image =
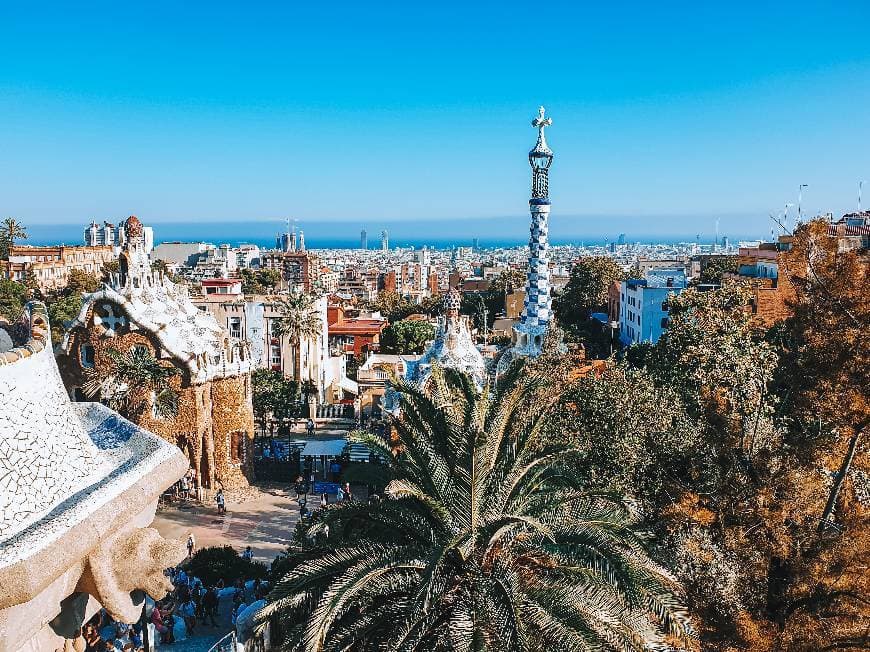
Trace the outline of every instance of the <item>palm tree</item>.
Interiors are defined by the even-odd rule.
[[[294,378],[300,382],[311,378],[303,378],[301,363],[302,353],[302,343],[307,340],[315,340],[321,336],[322,326],[322,321],[314,306],[315,300],[314,296],[303,292],[293,292],[278,301],[278,311],[281,316],[273,321],[272,333],[279,337],[285,336],[289,337],[295,358],[294,363]]]
[[[357,433],[354,437],[391,462],[384,500],[346,503],[327,508],[320,519],[303,528],[300,540],[317,542],[288,551],[289,572],[276,585],[259,619],[281,618],[289,631],[286,649],[308,651],[424,651],[629,650],[672,649],[695,635],[675,596],[678,588],[670,575],[652,561],[645,551],[646,536],[638,529],[633,511],[625,499],[584,491],[582,472],[572,451],[549,446],[538,434],[547,417],[544,393],[518,381],[518,370],[511,371],[495,391],[479,393],[470,378],[455,371],[434,369],[430,395],[415,386],[396,382],[402,412],[391,421],[399,442],[394,450],[372,435]],[[362,465],[376,474],[378,465]]]
[[[13,218],[7,216],[0,226],[0,258],[8,258],[11,250],[15,243],[15,239],[27,239],[27,233],[24,226]]]
[[[168,380],[179,373],[175,367],[161,365],[148,348],[141,346],[133,346],[125,354],[113,349],[105,351],[109,361],[109,368],[103,372],[93,369],[85,369],[86,381],[82,387],[86,396],[99,400],[127,418],[135,419],[143,415],[147,406],[151,406],[153,416],[161,418],[174,418],[178,412],[178,393],[168,385]]]

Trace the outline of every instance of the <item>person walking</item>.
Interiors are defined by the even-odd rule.
[[[216,502],[218,510],[218,514],[221,515],[226,513],[225,503],[225,499],[222,488],[218,490],[218,491],[215,497]]]
[[[337,487],[336,501],[340,503],[344,501],[344,492],[341,486]]]
[[[351,488],[349,482],[346,482],[344,486],[344,495],[345,493],[344,500],[347,502],[351,502],[353,499]]]
[[[195,547],[195,542],[194,535],[190,532],[187,541],[188,558],[192,557],[194,553]]]
[[[328,494],[324,492],[324,493],[321,494],[321,499],[320,503],[321,509],[325,509],[328,505]]]
[[[215,618],[217,611],[219,601],[217,591],[214,587],[210,587],[203,597],[203,613],[202,624],[206,625],[206,619],[210,619],[210,625],[214,627],[219,626]]]
[[[314,435],[315,427],[315,423],[313,419],[309,418],[306,425],[307,433],[309,437],[313,437]]]

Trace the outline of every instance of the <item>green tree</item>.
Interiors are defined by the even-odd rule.
[[[404,355],[423,353],[427,343],[435,337],[435,329],[429,322],[417,320],[401,320],[390,324],[381,334],[380,341],[381,349],[384,353]]]
[[[262,269],[257,272],[258,283],[268,292],[273,292],[279,285],[282,279],[280,271],[273,269]]]
[[[101,282],[95,275],[78,269],[74,269],[70,271],[66,285],[62,293],[67,296],[75,295],[79,296],[84,293],[92,293],[99,289]]]
[[[82,300],[80,295],[75,294],[63,295],[61,294],[51,298],[47,303],[47,309],[51,326],[52,340],[55,344],[61,341],[65,328],[66,323],[71,321],[77,317],[82,307]]]
[[[415,305],[398,293],[390,291],[380,291],[374,302],[369,305],[371,310],[378,311],[389,321],[398,321],[413,313],[415,309]]]
[[[17,239],[27,239],[27,233],[25,227],[13,218],[7,216],[0,225],[0,259],[8,259],[11,250]]]
[[[554,299],[554,311],[561,325],[566,328],[576,327],[589,319],[592,312],[603,311],[607,303],[608,289],[613,282],[623,280],[626,276],[624,271],[611,257],[589,257],[578,260],[571,269],[569,281],[564,290]]]
[[[150,406],[155,416],[163,418],[173,418],[178,412],[178,393],[168,384],[170,379],[179,374],[178,368],[160,363],[146,346],[133,346],[126,352],[122,353],[115,349],[107,349],[106,354],[109,363],[104,370],[86,369],[86,381],[82,388],[85,394],[102,402],[126,417],[134,420],[144,415]]]
[[[321,318],[315,307],[315,296],[301,292],[294,292],[278,300],[276,306],[280,316],[272,321],[272,333],[278,337],[288,337],[295,353],[295,365],[294,378],[302,380],[303,372],[301,365],[300,344],[304,341],[318,338],[322,334],[323,324]]]
[[[21,316],[24,306],[28,299],[28,289],[24,284],[13,281],[9,279],[0,278],[0,316],[10,321],[15,321]]]
[[[702,284],[721,284],[723,273],[736,273],[739,267],[738,262],[738,257],[736,256],[724,256],[710,260],[699,275],[698,282]]]
[[[299,401],[299,383],[286,378],[280,371],[269,369],[257,369],[252,374],[252,399],[254,415],[265,432],[268,425],[268,420],[270,415],[279,420],[295,416]]]
[[[262,615],[281,614],[290,632],[286,650],[579,650],[598,649],[645,650],[663,643],[667,634],[686,641],[693,633],[676,600],[674,582],[645,554],[645,538],[636,526],[631,510],[618,497],[587,492],[576,468],[574,452],[562,446],[541,446],[538,437],[548,410],[526,409],[533,392],[508,378],[492,399],[477,392],[469,378],[454,371],[435,369],[431,396],[411,385],[398,385],[401,415],[392,421],[402,451],[395,456],[380,438],[359,433],[355,436],[390,462],[391,479],[384,490],[385,500],[332,506],[303,531],[303,539],[319,543],[293,553],[292,570],[278,582]],[[329,525],[329,538],[320,536]]]

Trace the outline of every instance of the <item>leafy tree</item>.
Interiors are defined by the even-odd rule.
[[[602,311],[606,305],[608,288],[612,282],[625,279],[624,270],[610,257],[589,257],[578,260],[571,269],[569,281],[563,291],[554,300],[554,311],[560,323],[567,328],[574,327],[589,319],[592,312]]]
[[[402,416],[392,420],[401,452],[396,456],[379,438],[358,433],[357,438],[389,460],[392,477],[380,502],[336,504],[303,531],[303,540],[314,540],[314,546],[290,552],[292,568],[274,589],[262,617],[278,612],[290,629],[286,650],[577,650],[600,649],[645,650],[669,641],[689,640],[693,633],[674,596],[675,584],[644,552],[645,541],[628,506],[615,496],[587,492],[577,469],[575,452],[560,445],[542,446],[538,438],[547,413],[546,404],[529,410],[530,388],[509,377],[493,398],[478,394],[469,378],[453,371],[435,369],[431,396],[411,385],[398,385]],[[321,536],[329,525],[329,538]]]
[[[404,355],[423,353],[427,343],[435,337],[435,329],[429,322],[418,320],[400,320],[389,325],[381,334],[380,341],[381,349],[384,353]]]
[[[13,218],[7,216],[0,225],[0,259],[8,259],[11,250],[17,239],[27,239],[27,233],[25,227]]]
[[[77,317],[82,307],[82,300],[80,295],[74,294],[64,295],[60,293],[47,302],[47,308],[51,329],[53,342],[56,344],[61,341],[65,328],[65,324],[71,321]]]
[[[723,256],[709,261],[699,275],[698,282],[702,284],[721,284],[723,273],[736,273],[739,268],[737,256]]]
[[[110,274],[118,272],[120,268],[120,264],[118,260],[110,260],[103,264],[101,276],[103,281],[108,280]]]
[[[24,285],[9,279],[0,278],[0,316],[11,322],[16,320],[21,316],[24,306],[28,299],[28,288]]]
[[[381,291],[370,305],[370,309],[380,312],[388,321],[398,321],[411,314],[415,306],[409,301],[396,292],[390,291]]]
[[[263,430],[267,429],[268,419],[270,415],[277,419],[289,418],[295,415],[299,400],[299,384],[295,381],[285,378],[281,372],[270,369],[257,369],[252,374],[252,401],[255,418],[259,421]]]
[[[267,294],[274,291],[281,281],[281,275],[280,271],[273,269],[252,270],[247,268],[240,269],[240,275],[242,282],[242,291],[246,294]]]
[[[313,295],[300,292],[294,292],[278,300],[277,307],[280,316],[272,321],[272,333],[278,337],[288,337],[292,346],[296,352],[296,369],[294,373],[295,378],[302,379],[301,357],[299,350],[302,341],[318,338],[322,334],[323,325],[321,318],[315,307],[315,299]]]
[[[64,296],[70,296],[74,295],[79,296],[84,293],[93,293],[99,289],[101,281],[94,275],[78,269],[74,269],[69,272],[67,283],[63,291]]]
[[[131,420],[135,420],[144,415],[150,406],[154,415],[163,418],[174,418],[178,411],[178,394],[169,384],[169,380],[180,373],[174,366],[161,364],[146,346],[134,346],[122,353],[115,349],[107,349],[106,354],[109,364],[105,370],[85,369],[86,379],[83,390],[86,395],[102,402]]]

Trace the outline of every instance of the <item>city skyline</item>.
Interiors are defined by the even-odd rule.
[[[870,178],[870,152],[853,144],[870,141],[870,118],[863,109],[870,97],[864,74],[870,58],[866,37],[870,9],[858,2],[829,7],[808,3],[764,7],[632,9],[632,21],[624,21],[623,12],[554,3],[539,13],[517,3],[493,9],[453,5],[399,10],[339,3],[328,9],[263,5],[252,11],[226,5],[149,8],[106,6],[103,11],[59,8],[47,16],[21,5],[7,11],[0,55],[9,63],[0,74],[0,117],[7,126],[0,175],[2,211],[29,224],[75,223],[138,214],[152,223],[278,219],[288,214],[308,222],[355,222],[375,230],[395,221],[523,218],[528,191],[526,125],[542,102],[556,121],[550,140],[561,156],[553,175],[557,206],[552,223],[633,216],[650,220],[654,234],[700,233],[717,218],[742,224],[723,231],[768,233],[767,216],[795,202],[804,183],[804,213],[854,211],[858,180]],[[546,26],[547,38],[533,54],[527,41],[536,21]],[[614,233],[632,229],[615,222]]]

